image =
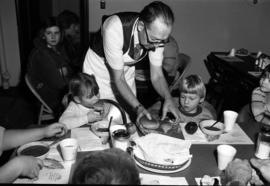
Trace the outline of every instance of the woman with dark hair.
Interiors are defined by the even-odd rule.
[[[169,91],[168,86],[163,74],[162,65],[164,46],[172,30],[174,19],[173,13],[169,6],[159,1],[155,1],[144,7],[144,8],[140,13],[130,12],[125,12],[117,13],[107,18],[102,25],[101,30],[101,34],[99,39],[94,39],[96,42],[88,51],[86,55],[83,67],[83,71],[89,74],[94,74],[100,89],[100,94],[101,98],[117,100],[119,97],[124,99],[137,115],[137,120],[145,115],[151,120],[151,115],[138,100],[136,96],[135,75],[135,63],[139,62],[144,56],[148,53],[150,63],[151,81],[156,91],[164,98],[164,102],[162,119],[166,117],[167,112],[172,112],[177,121],[179,117],[179,113],[173,101]]]
[[[65,50],[61,44],[62,38],[62,31],[55,17],[48,17],[45,21],[40,30],[39,35],[34,41],[34,45],[35,47],[30,54],[27,72],[32,82],[34,87],[41,97],[51,108],[57,116],[62,112],[61,105],[61,101],[66,89],[69,77],[71,74],[71,70],[68,64],[69,60],[66,54]]]

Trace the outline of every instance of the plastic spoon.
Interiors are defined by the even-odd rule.
[[[205,129],[209,130],[218,131],[221,129],[214,127],[219,121],[218,120],[215,122],[210,126],[205,127]]]

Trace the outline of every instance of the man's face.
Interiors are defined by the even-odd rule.
[[[69,28],[65,30],[65,33],[66,35],[71,37],[73,41],[73,42],[77,43],[75,42],[80,42],[80,25],[78,24],[71,24]]]
[[[165,24],[161,18],[157,18],[154,22],[149,25],[148,27],[144,24],[143,30],[139,33],[140,44],[144,46],[144,48],[148,49],[149,50],[155,50],[155,48],[162,47],[168,42],[168,38],[172,30],[172,26],[169,26]]]

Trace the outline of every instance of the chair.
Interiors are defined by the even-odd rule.
[[[247,104],[243,106],[240,110],[238,114],[238,117],[236,122],[239,123],[243,123],[252,121],[256,121],[255,120],[251,110],[251,105],[249,104]]]
[[[39,113],[38,118],[38,125],[41,125],[42,123],[42,121],[50,120],[55,119],[55,117],[53,111],[45,102],[40,96],[33,86],[31,82],[31,80],[27,73],[25,76],[25,80],[26,84],[31,91],[39,101],[40,103],[41,104]]]
[[[177,87],[178,89],[178,86],[182,78],[189,68],[191,64],[191,60],[190,56],[187,55],[183,53],[179,53],[178,55],[178,59],[180,64],[177,70],[178,72],[174,80],[169,87],[169,91],[172,93]]]
[[[218,117],[218,118],[222,117],[222,112],[225,100],[224,90],[227,87],[224,80],[223,79],[223,75],[218,69],[215,65],[213,61],[208,60],[204,60],[204,63],[210,75],[210,78],[207,84],[206,85],[207,92],[206,99],[208,101],[215,107]]]

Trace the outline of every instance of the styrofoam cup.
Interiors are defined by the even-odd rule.
[[[60,145],[62,156],[65,162],[66,161],[74,161],[76,159],[78,147],[78,143],[77,139],[73,138],[69,138],[62,140],[60,143]]]
[[[229,145],[219,145],[217,148],[218,167],[221,170],[225,170],[229,162],[230,163],[232,161],[237,151],[233,146]]]
[[[224,120],[225,130],[227,132],[231,131],[233,128],[235,123],[238,116],[238,113],[234,111],[230,110],[225,110],[223,113]]]

